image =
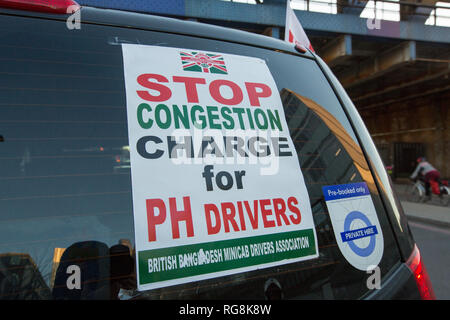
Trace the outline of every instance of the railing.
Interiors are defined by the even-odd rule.
[[[347,9],[358,9],[354,12],[364,12],[365,16],[360,16],[363,18],[371,18],[383,20],[395,20],[393,21],[407,20],[413,17],[420,17],[427,20],[426,24],[446,26],[450,28],[450,2],[445,1],[438,1],[438,3],[447,3],[448,6],[440,4],[428,4],[405,1],[385,0],[346,0],[342,1],[336,0],[291,0],[291,5],[293,9],[319,12],[335,14],[346,11],[350,13],[352,11]],[[226,1],[260,5],[270,2],[275,0],[221,0]],[[284,2],[280,0],[279,3]]]
[[[365,12],[367,18],[372,18],[384,20],[406,20],[412,17],[421,17],[427,20],[427,24],[450,26],[450,2],[447,6],[440,4],[434,4],[434,5],[404,1],[384,0],[375,0],[371,1],[363,0],[350,0],[346,1],[326,0],[301,0],[297,1],[291,1],[291,6],[295,9],[310,11],[314,11],[330,13],[341,13],[345,11],[351,11],[345,9],[357,9],[356,12]],[[330,8],[321,10],[318,8],[324,8],[326,7]]]

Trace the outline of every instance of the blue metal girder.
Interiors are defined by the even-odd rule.
[[[78,4],[100,7],[152,13],[193,18],[246,23],[277,27],[285,27],[285,0],[265,0],[264,4],[254,5],[216,0],[167,0],[163,1],[141,0],[78,0]],[[295,12],[305,30],[344,34],[388,37],[405,40],[412,40],[430,42],[450,43],[450,29],[447,27],[429,26],[420,21],[402,21],[398,22],[382,21],[381,30],[370,30],[366,19],[352,14],[329,14],[296,10]]]

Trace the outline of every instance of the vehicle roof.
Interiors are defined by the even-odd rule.
[[[226,41],[286,52],[292,54],[305,57],[314,58],[314,55],[309,51],[303,54],[296,51],[293,45],[282,40],[271,37],[234,29],[203,23],[160,16],[144,13],[82,6],[81,11],[81,19],[82,23],[87,23],[131,28],[172,33]],[[37,12],[13,10],[0,8],[0,12],[25,16],[29,16],[46,18],[54,20],[66,20],[67,16],[59,14],[50,14]]]

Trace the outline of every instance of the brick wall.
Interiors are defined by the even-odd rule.
[[[450,178],[450,134],[450,91],[395,103],[370,110],[361,112],[361,114],[376,144],[389,149],[388,156],[390,161],[394,161],[393,147],[395,143],[422,143],[425,148],[425,155],[431,163],[441,171],[442,176]]]

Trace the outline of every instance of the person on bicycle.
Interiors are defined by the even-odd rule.
[[[435,168],[427,161],[425,157],[419,157],[417,160],[418,165],[410,177],[411,179],[415,180],[420,173],[424,178],[426,196],[426,200],[430,200],[431,198],[431,194],[430,190],[431,184],[430,182],[433,181],[440,185],[440,172]]]

